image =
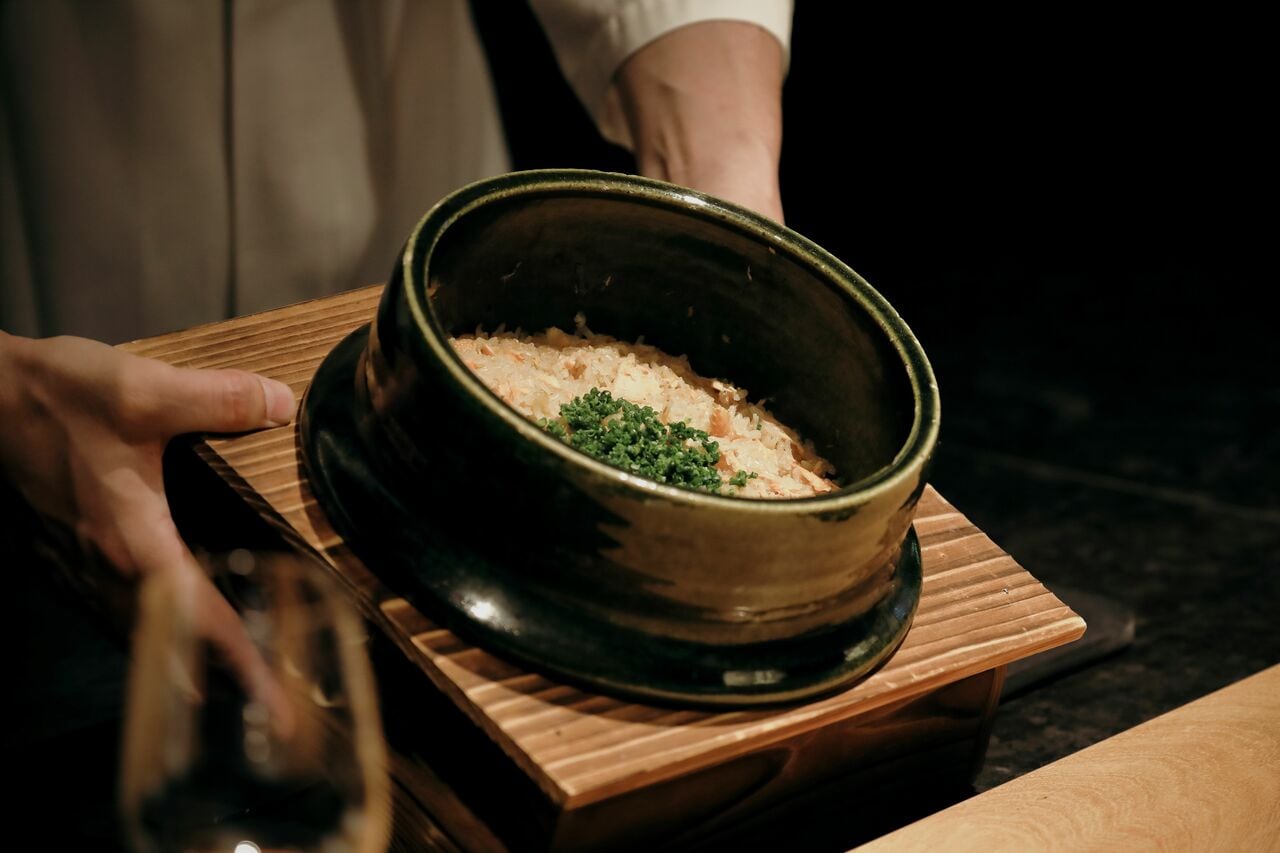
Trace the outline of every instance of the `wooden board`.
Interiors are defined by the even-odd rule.
[[[471,645],[432,623],[382,583],[351,553],[320,512],[299,469],[295,427],[289,426],[236,437],[211,439],[197,447],[203,459],[291,542],[320,556],[373,620],[507,755],[560,809],[575,809],[711,766],[910,698],[1080,637],[1085,623],[931,488],[925,491],[915,520],[924,558],[924,592],[915,622],[901,648],[879,671],[847,691],[809,704],[780,709],[715,712],[652,707],[585,691],[523,669]],[[127,350],[187,367],[233,367],[258,372],[288,383],[300,397],[319,362],[345,334],[371,320],[382,288],[373,287],[124,345]]]
[[[1280,665],[1267,670],[876,840],[860,850],[876,851],[1170,850],[1280,850]]]

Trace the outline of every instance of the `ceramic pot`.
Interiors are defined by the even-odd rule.
[[[939,428],[939,395],[926,355],[898,314],[861,277],[803,236],[738,207],[682,188],[631,176],[555,169],[511,174],[467,186],[436,204],[410,235],[371,326],[334,349],[309,391],[301,422],[305,460],[317,496],[333,523],[374,571],[429,613],[480,644],[566,676],[632,695],[719,704],[786,701],[834,689],[864,675],[896,647],[908,627],[920,591],[919,555],[910,524]],[[687,355],[695,371],[743,386],[834,463],[842,489],[818,497],[786,500],[748,499],[689,491],[648,481],[588,457],[546,433],[492,394],[455,355],[447,337],[481,328],[572,329],[579,313],[593,331]]]

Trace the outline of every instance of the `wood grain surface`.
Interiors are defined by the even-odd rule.
[[[1002,851],[1055,850],[1280,851],[1280,666],[1276,666],[858,848],[863,851]]]
[[[576,808],[734,758],[1076,639],[1084,633],[1084,622],[931,488],[925,491],[915,521],[924,557],[924,592],[915,622],[901,648],[879,671],[843,693],[804,705],[780,709],[716,712],[653,707],[582,690],[529,671],[479,649],[432,623],[384,585],[350,552],[319,511],[299,469],[295,427],[289,426],[240,436],[212,438],[197,447],[202,458],[289,541],[318,555],[348,589],[367,615],[561,808]],[[124,345],[129,351],[188,367],[233,367],[258,372],[288,383],[300,397],[320,361],[345,334],[371,320],[382,288],[373,287]]]

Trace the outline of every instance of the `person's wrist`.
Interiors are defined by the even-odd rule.
[[[743,133],[724,136],[703,144],[686,142],[662,147],[656,146],[636,152],[638,160],[661,161],[672,182],[690,185],[714,176],[744,171],[753,174],[776,172],[779,161],[779,151],[768,140]]]
[[[704,148],[705,155],[681,156],[660,158],[651,154],[647,161],[643,154],[637,158],[642,172],[660,177],[673,183],[690,187],[748,208],[778,221],[783,221],[778,178],[779,163],[777,149],[766,140],[746,138],[734,138],[718,148]]]

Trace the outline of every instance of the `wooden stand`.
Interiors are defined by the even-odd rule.
[[[642,705],[562,684],[487,653],[432,623],[374,576],[343,543],[316,505],[299,465],[296,431],[292,426],[199,443],[196,452],[248,505],[295,546],[318,556],[398,652],[398,659],[424,674],[455,714],[422,722],[439,749],[410,747],[396,778],[415,792],[440,784],[434,768],[467,764],[468,749],[480,771],[452,768],[449,783],[506,843],[563,849],[664,840],[694,840],[730,827],[745,828],[771,807],[823,786],[845,791],[893,779],[918,785],[911,768],[928,767],[967,780],[981,759],[1006,664],[1082,636],[1084,622],[932,489],[923,494],[914,524],[922,544],[924,587],[917,617],[903,645],[881,669],[842,694],[782,709],[712,712]],[[300,396],[321,360],[344,335],[371,320],[382,288],[373,287],[125,345],[132,352],[191,367],[231,367],[254,371],[287,382]],[[485,847],[495,841],[475,824],[449,827],[449,814],[437,814],[456,842]],[[393,748],[396,716],[410,706],[391,699],[387,711]],[[429,778],[416,777],[414,755],[423,756]],[[384,675],[384,703],[404,685],[387,685]]]

